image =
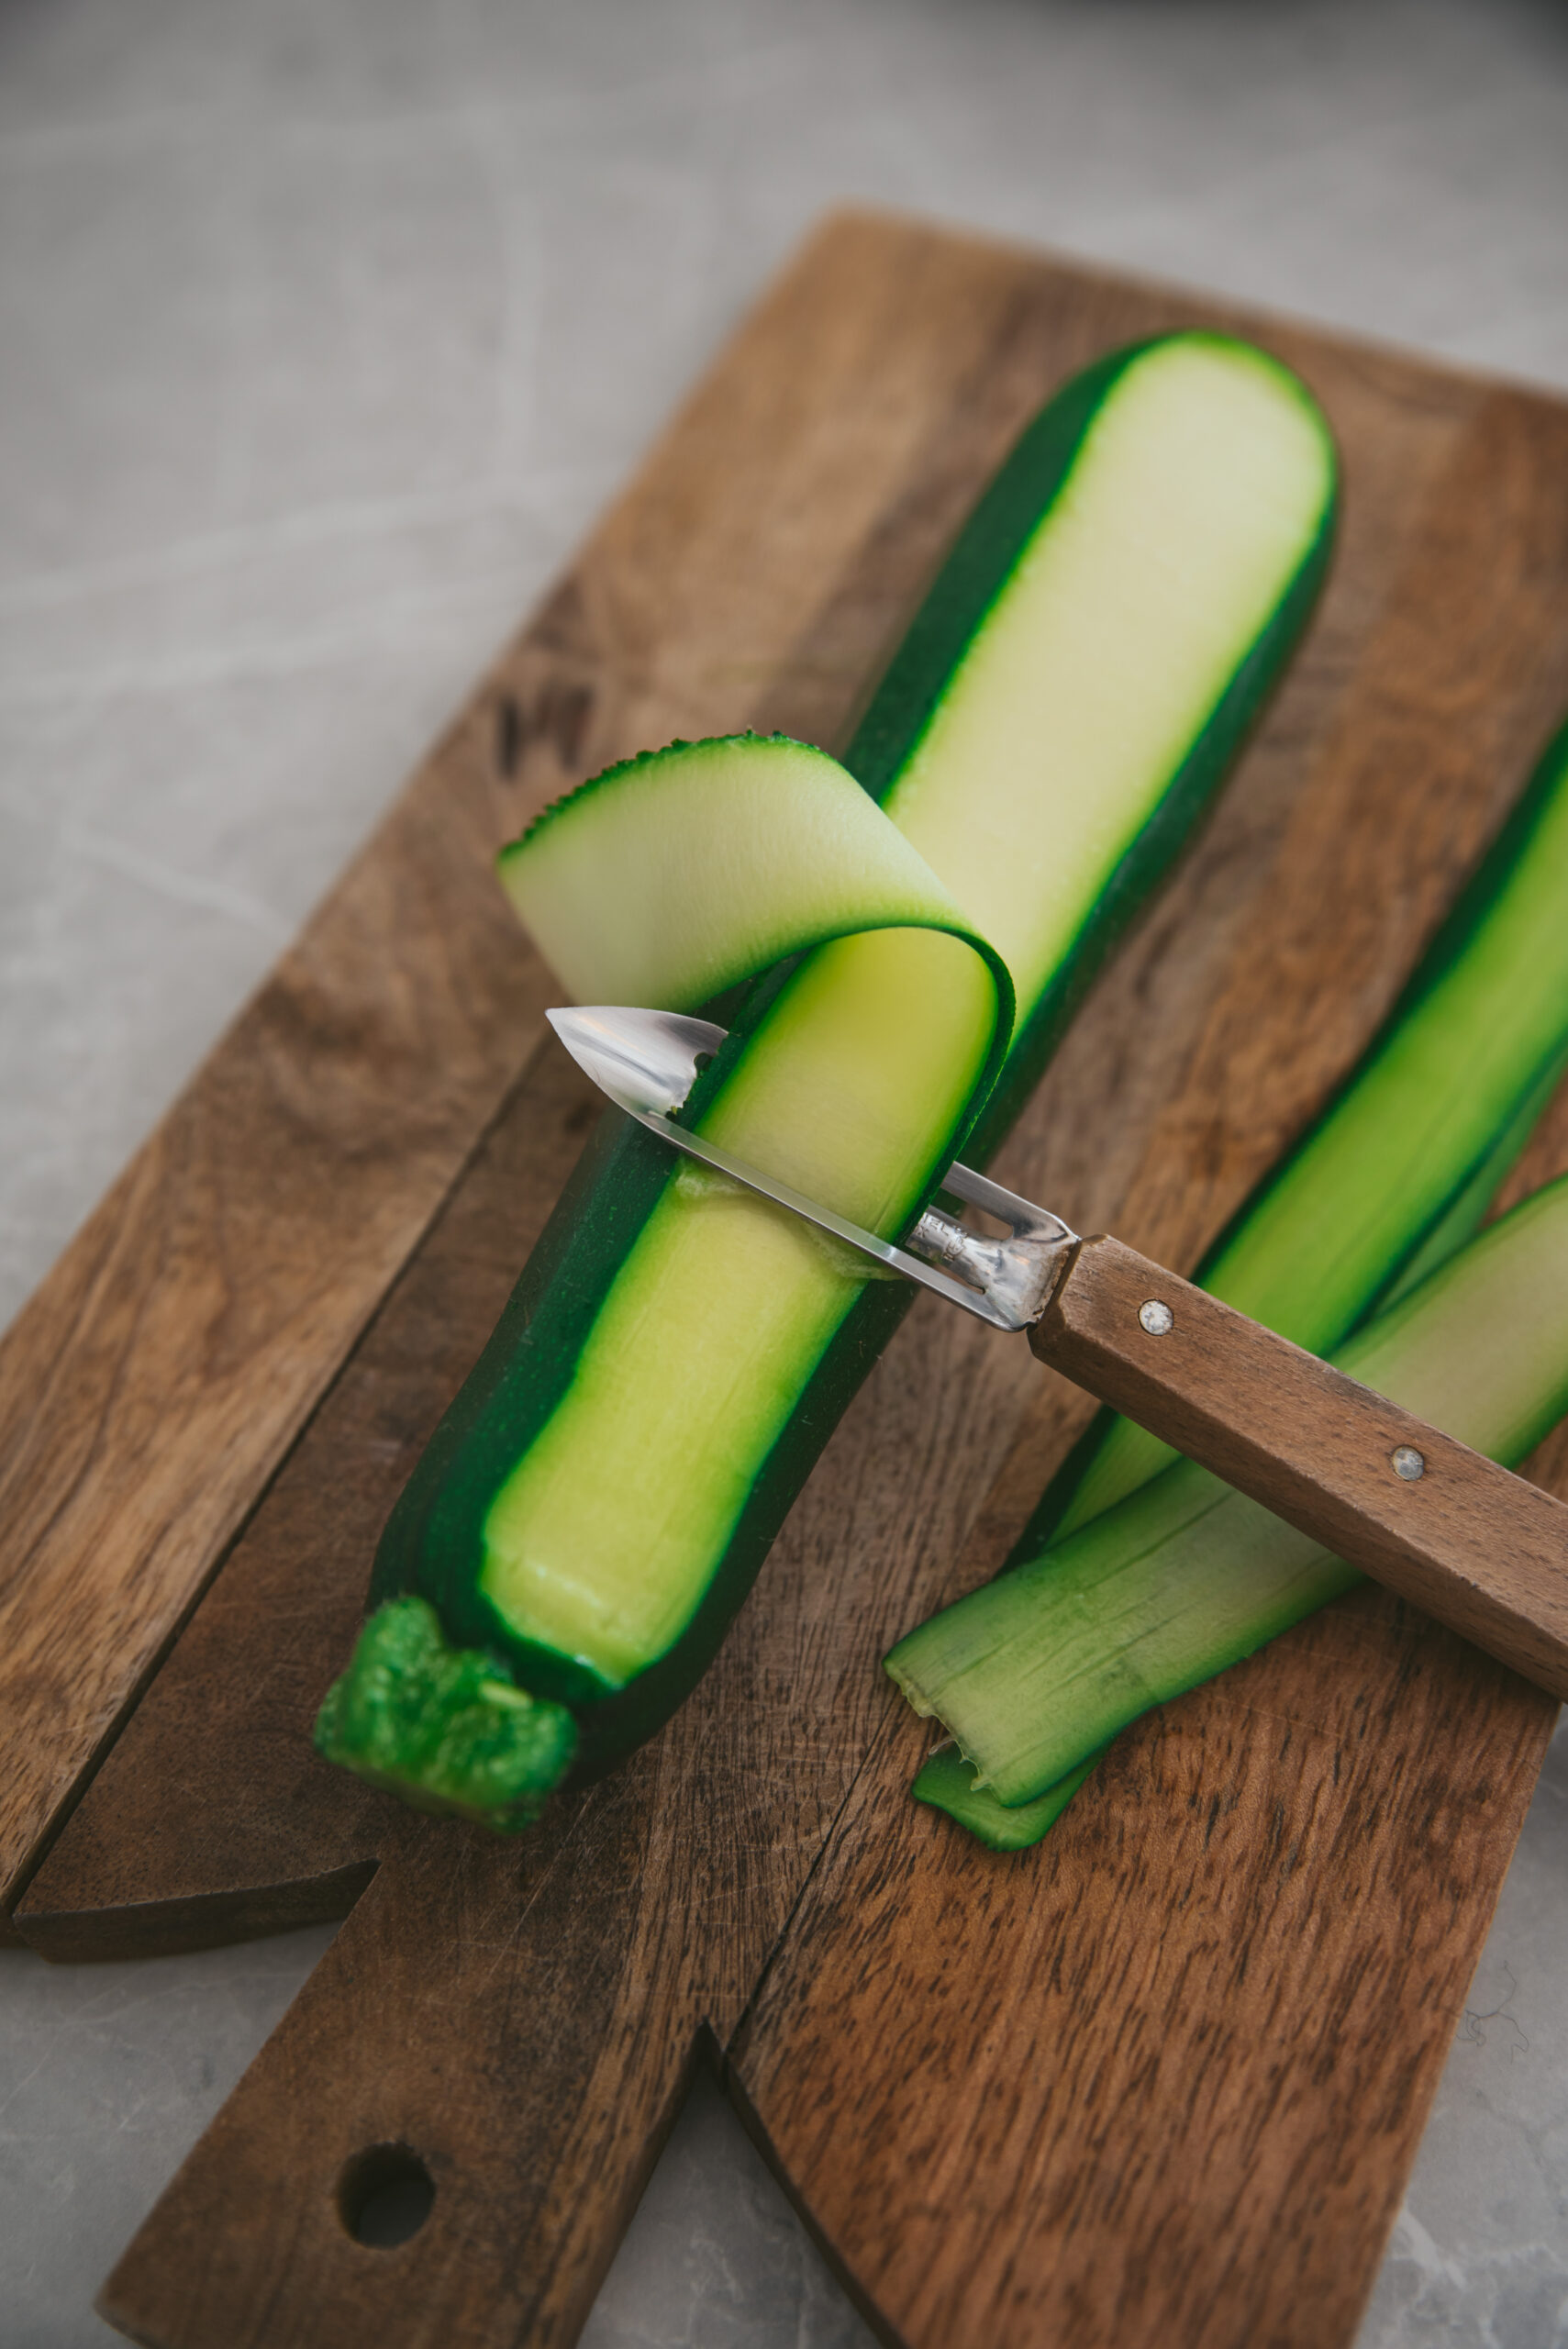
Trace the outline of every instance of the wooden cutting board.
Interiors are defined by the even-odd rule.
[[[540,1029],[550,980],[513,930],[487,871],[492,849],[563,785],[643,743],[753,723],[837,744],[967,506],[1026,417],[1074,368],[1128,339],[1193,321],[1240,327],[1300,368],[1328,408],[1345,456],[1345,525],[1331,585],[1308,641],[1196,849],[1104,978],[1001,1161],[999,1177],[1184,1268],[1358,1054],[1568,700],[1568,408],[1218,305],[895,221],[848,216],[822,228],[739,332],[540,615],[506,651],[341,885],[39,1293],[0,1353],[5,1865],[18,1932],[60,1960],[176,1948],[353,1911],[323,1963],[121,2260],[103,2303],[115,2322],[159,2349],[462,2349],[573,2340],[698,2059],[712,2061],[851,2288],[887,2340],[933,2349],[1345,2343],[1368,2291],[1555,1713],[1548,1700],[1381,1593],[1360,1593],[1133,1731],[1034,1854],[990,1856],[905,1794],[925,1739],[876,1668],[892,1638],[995,1564],[1085,1409],[1018,1346],[921,1302],[834,1438],[708,1680],[650,1748],[517,1843],[419,1819],[313,1759],[307,1722],[347,1649],[381,1519],[488,1329],[595,1113],[583,1084]],[[395,2250],[353,2240],[342,2197],[369,2148],[409,2147],[437,2189],[427,2224]],[[1559,1104],[1516,1187],[1568,1164],[1568,1108]],[[1568,1496],[1568,1453],[1536,1467]]]

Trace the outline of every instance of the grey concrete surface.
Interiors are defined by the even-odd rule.
[[[1568,19],[1543,0],[0,0],[0,1319],[13,1310],[364,831],[484,656],[535,596],[767,271],[824,204],[866,196],[1188,281],[1568,388]],[[189,1960],[72,1972],[0,1958],[0,2345],[85,2349],[110,2337],[89,2311],[94,2286],[324,1945],[315,1934]],[[1558,1746],[1530,1817],[1360,2349],[1537,2349],[1568,2340],[1567,1754]],[[595,2349],[842,2349],[867,2339],[716,2095],[699,2091],[673,2141],[584,2337]]]

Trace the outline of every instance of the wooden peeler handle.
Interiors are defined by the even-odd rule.
[[[1108,1236],[1081,1241],[1029,1340],[1037,1356],[1552,1694],[1568,1700],[1568,1507]]]

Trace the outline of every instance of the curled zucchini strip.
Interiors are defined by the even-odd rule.
[[[786,737],[743,735],[673,745],[612,767],[556,804],[497,859],[497,871],[516,910],[550,965],[578,1000],[689,1012],[773,965],[837,939],[890,928],[942,930],[968,943],[988,966],[997,992],[994,1036],[966,1124],[984,1097],[1008,1047],[1014,1004],[1013,984],[1002,955],[981,936],[923,857],[848,772],[826,752]]]

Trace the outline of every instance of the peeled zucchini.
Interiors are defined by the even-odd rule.
[[[732,1021],[730,1039],[683,1114],[733,1149],[890,1235],[908,1225],[958,1145],[980,1157],[997,1141],[1108,945],[1164,871],[1215,786],[1306,617],[1326,562],[1336,483],[1327,428],[1299,383],[1261,351],[1197,333],[1122,351],[1074,381],[1029,428],[965,527],[846,754],[849,772],[909,850],[909,927],[867,929],[856,858],[816,807],[823,754],[773,740],[677,746],[583,787],[503,859],[503,876],[580,997],[689,1004],[763,969]],[[395,1508],[376,1558],[371,1621],[317,1731],[324,1752],[424,1803],[509,1827],[526,1823],[557,1776],[568,1731],[579,1774],[600,1771],[659,1725],[707,1663],[813,1460],[909,1300],[901,1285],[872,1283],[791,1218],[683,1163],[642,1130],[613,1118],[598,1131],[493,1338]],[[513,1701],[495,1734],[519,1760],[507,1787],[472,1702],[448,1742],[397,1606],[412,1593],[432,1609],[449,1648],[524,1697],[562,1739],[523,1737]],[[758,814],[768,798],[800,828],[787,851]],[[400,1762],[391,1718],[400,1704],[417,1726]]]

